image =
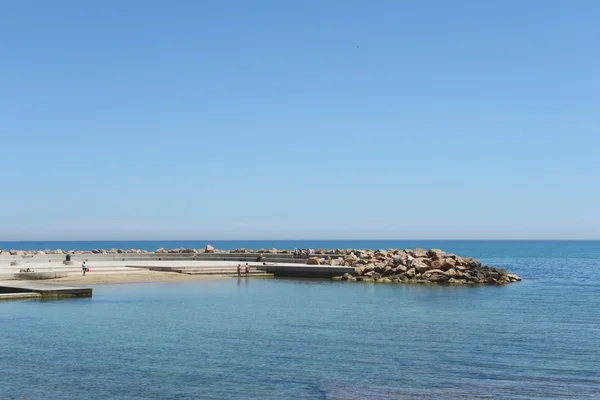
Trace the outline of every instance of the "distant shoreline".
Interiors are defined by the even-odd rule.
[[[551,243],[562,244],[600,245],[600,239],[457,239],[426,239],[422,240],[414,239],[401,240],[391,239],[367,239],[363,240],[357,239],[346,240],[334,239],[330,240],[320,239],[302,239],[292,240],[284,239],[266,240],[253,239],[249,240],[123,240],[102,240],[94,241],[90,240],[70,241],[0,241],[0,251],[20,250],[27,251],[52,251],[58,249],[66,251],[89,251],[100,248],[108,250],[112,248],[135,249],[150,252],[160,248],[182,248],[201,249],[210,244],[219,249],[226,250],[232,250],[236,248],[251,248],[257,250],[261,248],[324,248],[330,249],[337,248],[369,249],[412,248],[420,247],[427,248],[449,248],[491,245],[495,247],[514,245],[521,247],[530,245]],[[455,252],[462,251],[456,248]]]

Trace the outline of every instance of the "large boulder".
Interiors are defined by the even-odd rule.
[[[309,257],[306,261],[307,264],[310,265],[321,265],[320,259],[317,257]]]
[[[370,271],[374,271],[375,267],[376,266],[372,263],[370,263],[364,266],[366,272]]]
[[[397,254],[396,254],[388,261],[388,265],[395,267],[402,265],[407,266],[409,261],[408,254],[402,252]]]
[[[443,260],[439,259],[437,259],[432,261],[431,261],[429,265],[430,265],[432,269],[441,269],[444,264]]]
[[[451,269],[455,267],[456,266],[456,262],[454,259],[450,258],[444,258],[442,264],[440,268],[442,271],[446,271]]]
[[[432,268],[428,265],[421,259],[417,258],[416,258],[411,261],[411,263],[410,267],[415,269],[417,272],[422,273]]]
[[[457,270],[452,268],[453,269],[445,270],[444,275],[448,276],[450,278],[454,278],[458,276],[459,274]]]
[[[423,277],[427,278],[428,277],[435,274],[444,274],[444,272],[438,269],[432,269],[423,273]]]
[[[508,282],[509,280],[507,271],[504,269],[497,269],[498,275],[499,275],[498,278],[499,281],[504,281]]]
[[[409,268],[404,265],[400,265],[394,268],[394,274],[398,274],[407,272],[408,269]]]
[[[215,253],[215,249],[212,245],[208,244],[207,244],[204,250],[205,253]]]
[[[428,257],[434,260],[443,259],[446,254],[446,253],[439,249],[430,249],[427,254]]]
[[[156,250],[155,253],[160,254],[164,254],[168,252],[163,248],[160,248]]]
[[[341,280],[346,281],[356,281],[356,277],[348,273],[344,273],[346,274],[342,275]]]
[[[518,276],[518,275],[510,273],[507,274],[508,279],[510,282],[514,282],[521,281],[521,277]]]
[[[347,263],[350,265],[352,265],[360,259],[356,254],[352,252],[344,258],[345,263]]]
[[[374,270],[379,273],[381,273],[385,270],[386,266],[386,264],[381,262],[376,262],[375,265]]]
[[[344,260],[340,258],[335,258],[337,259],[332,259],[329,264],[329,265],[334,266],[343,266],[344,264]]]
[[[459,266],[465,266],[466,264],[466,263],[462,257],[458,256],[455,256],[453,257],[456,262],[456,265]]]
[[[449,279],[448,277],[442,274],[432,274],[426,279],[430,282],[437,283],[446,283]]]
[[[427,257],[427,250],[421,248],[417,248],[413,250],[412,249],[412,254],[415,258],[419,258],[419,257],[423,258]]]

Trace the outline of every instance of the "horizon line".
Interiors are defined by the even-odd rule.
[[[446,239],[442,238],[430,239],[335,239],[324,239],[320,238],[314,239],[306,238],[296,239],[94,239],[78,240],[60,239],[56,240],[40,239],[18,240],[0,240],[0,242],[7,243],[32,242],[73,242],[77,243],[88,242],[195,242],[232,242],[236,241],[253,242],[260,242],[269,241],[274,242],[307,241],[600,241],[600,238],[596,239],[576,239],[572,238],[550,239],[541,239],[537,238],[525,239],[511,239],[507,238],[497,239],[490,239],[486,238],[480,239]]]

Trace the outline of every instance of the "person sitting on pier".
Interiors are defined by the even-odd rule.
[[[264,261],[264,257],[262,253],[261,252],[257,258],[257,262],[262,262]]]

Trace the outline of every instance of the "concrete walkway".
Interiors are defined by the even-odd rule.
[[[237,266],[241,262],[229,261],[202,261],[198,260],[178,261],[130,261],[106,261],[88,262],[87,264],[90,269],[90,274],[99,274],[108,273],[112,274],[144,272],[150,270],[158,271],[158,270],[182,272],[184,270],[192,271],[196,274],[200,274],[203,270],[208,274],[212,274],[216,275],[219,271],[225,274],[237,274]],[[29,268],[35,272],[56,271],[65,271],[70,275],[82,275],[81,262],[74,265],[67,265],[57,262],[27,262],[29,263],[13,266],[6,264],[0,264],[0,279],[13,279],[14,274],[19,272],[20,269]],[[257,262],[249,262],[252,271],[256,271],[257,267],[262,267],[264,264]],[[291,264],[277,264],[293,266],[297,264],[289,263]],[[241,263],[244,269],[246,263]]]

